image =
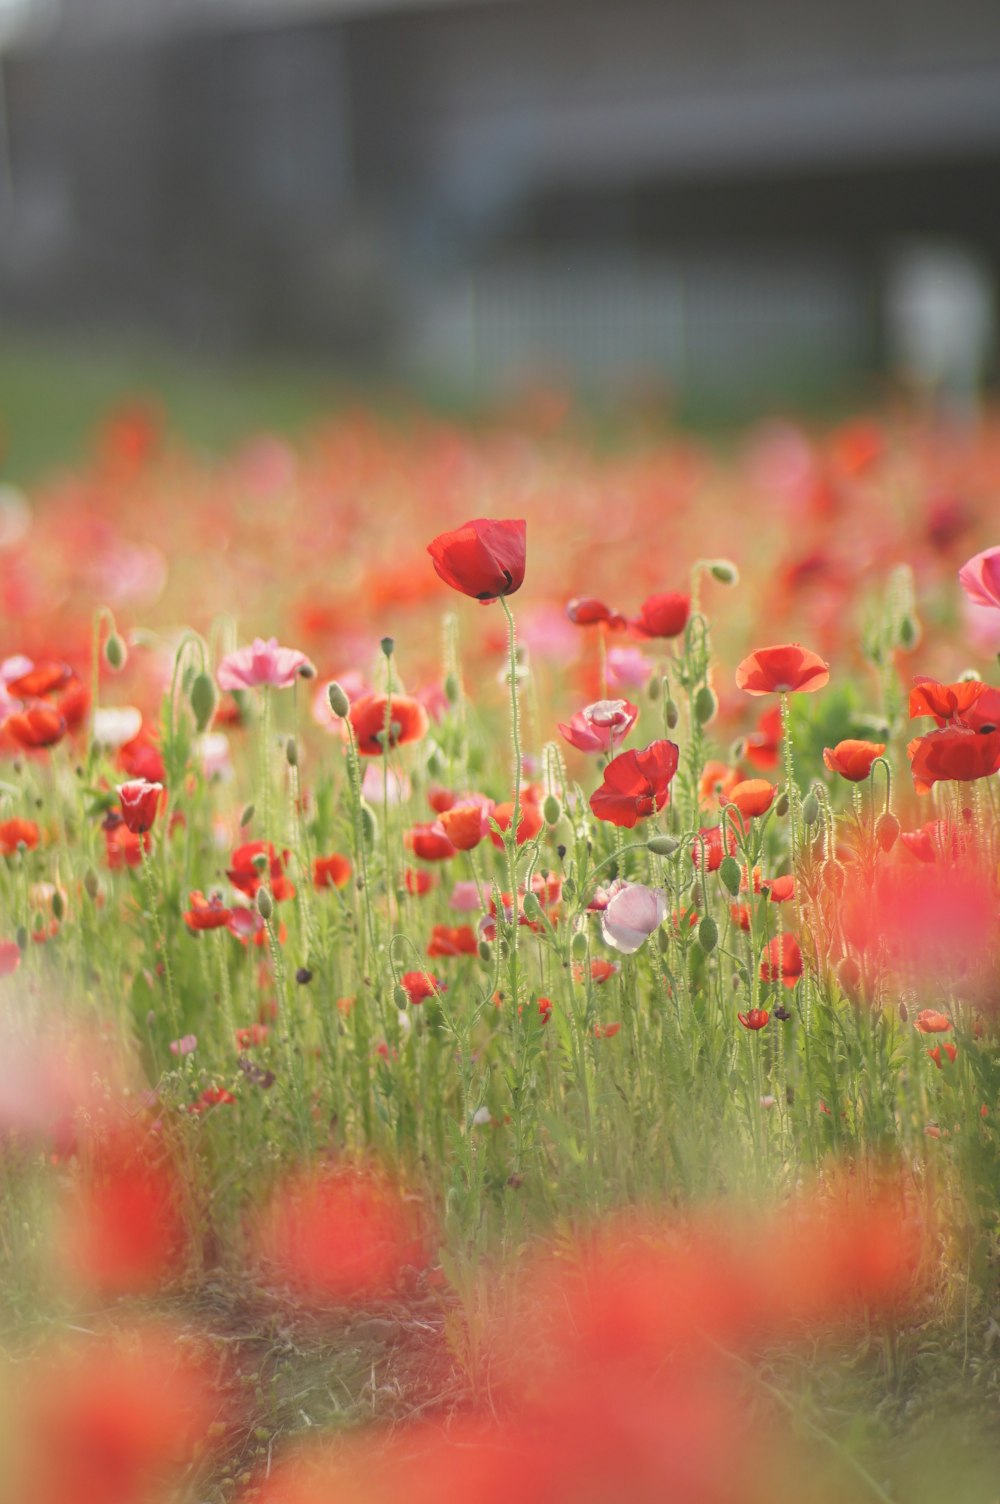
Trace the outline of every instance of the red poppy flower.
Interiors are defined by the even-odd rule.
[[[539,807],[525,792],[522,796],[516,843],[519,847],[539,834],[544,822],[543,816]],[[496,805],[491,812],[491,818],[496,821],[502,832],[506,832],[512,822],[514,811],[513,801],[508,801]],[[490,828],[490,839],[497,848],[503,848],[503,838]]]
[[[258,841],[245,844],[234,851],[231,865],[226,874],[233,886],[253,899],[266,878],[272,898],[276,901],[283,901],[295,897],[295,887],[284,874],[289,854],[286,850],[278,854],[271,842]]]
[[[734,855],[737,848],[737,834],[728,820],[725,827],[725,845],[723,841],[723,828],[719,826],[701,828],[691,848],[692,861],[697,868],[702,862],[703,849],[707,862],[707,871],[712,872],[717,871],[726,855]]]
[[[179,1263],[186,1243],[181,1186],[177,1174],[155,1140],[134,1140],[118,1137],[97,1146],[87,1161],[82,1180],[64,1206],[58,1242],[72,1261],[73,1276],[97,1292],[119,1294],[154,1290]]]
[[[566,613],[570,621],[578,625],[585,626],[595,624],[604,624],[611,630],[621,630],[627,625],[626,618],[619,612],[609,607],[600,599],[589,597],[573,598],[566,606]]]
[[[4,730],[23,750],[33,750],[51,747],[59,742],[66,733],[67,727],[65,719],[59,711],[47,705],[39,703],[9,717],[4,724]]]
[[[234,1105],[237,1099],[234,1094],[227,1089],[217,1086],[208,1086],[201,1092],[195,1104],[190,1107],[189,1111],[196,1116],[214,1107],[222,1105]]]
[[[418,823],[404,833],[404,844],[418,859],[426,861],[447,861],[456,854],[456,849],[444,832],[436,823]]]
[[[349,717],[357,742],[359,753],[368,756],[382,755],[386,749],[421,740],[429,728],[429,718],[426,710],[419,700],[405,695],[368,694],[357,700],[350,707]]]
[[[773,706],[762,714],[758,721],[756,730],[748,735],[744,741],[744,756],[758,771],[770,771],[778,766],[782,731],[780,706]]]
[[[860,782],[868,778],[875,760],[884,755],[886,749],[885,744],[853,739],[839,741],[834,748],[824,748],[823,755],[824,763],[829,770],[852,782]]]
[[[937,1069],[942,1069],[942,1058],[946,1057],[950,1063],[954,1063],[958,1052],[957,1046],[952,1043],[948,1042],[928,1050],[927,1054],[934,1063]]]
[[[794,987],[803,972],[803,961],[799,946],[794,937],[788,934],[783,934],[774,937],[767,945],[760,969],[760,978],[766,982],[781,981],[785,987]]]
[[[777,878],[765,880],[760,885],[761,891],[767,894],[771,902],[778,903],[787,901],[794,897],[795,889],[795,878],[791,875],[785,875]]]
[[[155,733],[142,729],[137,735],[119,748],[116,760],[116,765],[132,779],[144,779],[149,782],[163,782],[165,778],[165,766]]]
[[[475,933],[469,925],[453,927],[439,924],[433,926],[426,954],[431,958],[450,957],[476,954],[478,944]]]
[[[427,800],[430,807],[435,813],[441,814],[453,807],[458,797],[455,792],[437,785],[433,785],[428,788],[427,795]]]
[[[526,550],[526,522],[522,519],[474,519],[456,530],[439,535],[427,547],[437,574],[447,585],[485,604],[517,591],[523,582]]]
[[[796,644],[785,644],[757,650],[742,661],[736,671],[736,686],[752,695],[795,692],[814,692],[825,686],[829,680],[829,666],[816,654]]]
[[[184,915],[185,922],[192,931],[204,931],[227,927],[231,919],[232,911],[224,904],[220,895],[215,894],[207,901],[201,891],[196,890],[189,894],[190,909]]]
[[[270,1035],[270,1031],[267,1025],[258,1022],[248,1026],[237,1029],[234,1036],[237,1047],[244,1050],[258,1047],[266,1043]]]
[[[403,974],[400,980],[411,1004],[418,1005],[423,1003],[427,999],[447,990],[447,985],[433,974],[426,972],[410,971]]]
[[[731,767],[722,761],[710,760],[704,764],[699,784],[699,802],[702,809],[712,809],[727,802],[732,789],[744,780],[740,768]]]
[[[661,738],[640,751],[633,750],[622,753],[611,760],[605,769],[603,783],[590,797],[590,806],[596,817],[621,827],[633,828],[639,820],[648,818],[662,810],[669,801],[669,786],[678,767],[679,753],[677,744]]]
[[[38,826],[31,820],[15,817],[0,824],[0,855],[9,856],[15,854],[22,843],[28,851],[35,848],[39,845],[40,834]]]
[[[575,749],[588,753],[605,753],[614,749],[615,742],[621,743],[632,729],[638,714],[638,708],[626,699],[596,701],[574,714],[569,723],[558,723],[558,731]]]
[[[351,864],[348,857],[334,853],[326,857],[317,857],[313,864],[313,880],[315,888],[342,888],[346,886],[351,876]]]
[[[761,816],[771,807],[776,793],[775,787],[764,779],[752,779],[739,782],[728,793],[728,802],[734,806],[745,819]]]
[[[21,962],[21,950],[15,941],[0,941],[0,978],[8,976],[17,970]]]
[[[932,1009],[923,1009],[918,1013],[914,1023],[918,1031],[926,1033],[938,1033],[949,1032],[952,1027],[952,1021],[945,1015]]]
[[[24,674],[8,683],[7,687],[10,693],[19,699],[27,700],[46,698],[61,691],[71,684],[76,677],[71,667],[66,663],[54,661],[46,661],[34,666]]]
[[[118,820],[115,825],[104,829],[105,841],[105,854],[109,870],[114,871],[120,870],[124,867],[135,868],[141,864],[143,851],[149,851],[151,846],[149,833],[135,834],[128,830],[123,821]]]
[[[742,1026],[748,1030],[753,1031],[760,1030],[768,1024],[770,1015],[768,1011],[760,1008],[753,1008],[745,1012],[738,1012],[737,1017]]]
[[[966,717],[987,689],[986,684],[979,680],[967,680],[946,684],[924,676],[916,676],[909,697],[909,714],[911,719],[923,716],[933,716],[940,727],[953,722],[966,723]]]
[[[413,896],[422,897],[434,887],[437,880],[433,873],[425,870],[406,867],[404,874],[404,884],[407,892]]]
[[[664,593],[651,596],[644,601],[637,617],[631,620],[629,624],[632,630],[643,637],[653,637],[672,638],[678,636],[684,631],[690,612],[690,595],[681,593]]]
[[[621,1028],[620,1021],[608,1024],[602,1024],[598,1023],[594,1025],[593,1032],[595,1039],[609,1039],[617,1035]]]
[[[1000,729],[982,733],[957,725],[951,725],[931,732],[910,742],[907,747],[915,789],[924,794],[936,781],[955,781],[968,782],[992,775],[1000,769]]]
[[[484,816],[486,812],[482,804],[456,804],[440,815],[439,822],[446,836],[456,850],[465,851],[471,850],[478,846],[484,834]]]
[[[158,813],[163,787],[161,783],[150,783],[143,779],[136,779],[123,784],[118,790],[122,818],[128,830],[134,835],[143,835],[151,829]]]
[[[620,968],[617,964],[601,958],[596,958],[586,966],[580,962],[573,965],[573,978],[578,982],[582,982],[589,976],[592,982],[599,985],[605,983],[618,973]]]

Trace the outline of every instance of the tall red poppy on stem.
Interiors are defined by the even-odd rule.
[[[645,637],[655,637],[672,638],[678,636],[684,631],[690,612],[691,597],[685,593],[671,592],[650,596],[642,603],[638,616],[629,623],[632,630]]]
[[[152,783],[142,779],[136,779],[123,784],[118,790],[122,816],[126,828],[134,835],[142,835],[151,829],[155,821],[164,785],[157,783]]]
[[[760,695],[772,693],[813,692],[823,688],[829,680],[829,667],[817,654],[797,644],[783,644],[757,650],[742,661],[736,671],[736,686],[749,694]]]
[[[633,828],[640,819],[648,818],[665,807],[669,800],[669,785],[678,768],[679,752],[677,745],[667,739],[659,739],[642,750],[625,752],[614,758],[607,764],[602,785],[590,796],[590,806],[596,817],[624,828]]]
[[[526,523],[524,519],[473,519],[456,530],[439,535],[428,546],[435,570],[441,579],[453,588],[485,604],[516,592],[524,581],[526,548]]]

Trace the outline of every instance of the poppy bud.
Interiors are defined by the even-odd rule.
[[[900,646],[907,650],[914,648],[918,643],[920,635],[919,626],[913,617],[908,614],[902,618],[899,624],[898,640]]]
[[[295,979],[299,985],[307,985],[312,981],[313,975],[312,971],[306,967],[300,967],[296,970]]]
[[[215,685],[211,676],[204,672],[199,672],[192,682],[189,694],[189,702],[199,733],[204,732],[212,721],[217,706],[217,695]]]
[[[252,820],[255,812],[255,805],[251,802],[245,806],[240,817],[239,825],[241,829],[246,828]]]
[[[286,743],[285,752],[288,765],[294,768],[298,768],[298,752],[296,739],[293,737],[289,737]]]
[[[22,925],[17,928],[15,935],[15,941],[21,951],[26,951],[29,941],[29,937],[28,932],[25,926]]]
[[[694,715],[699,726],[707,725],[713,718],[717,712],[718,702],[714,693],[707,684],[703,684],[698,690],[694,700]]]
[[[443,765],[442,760],[437,751],[432,752],[427,761],[427,771],[429,776],[433,779],[439,778],[443,770]]]
[[[57,921],[61,921],[65,914],[65,902],[62,894],[57,889],[52,896],[51,904],[53,915]]]
[[[261,886],[256,895],[256,908],[261,917],[266,922],[272,917],[273,911],[273,903],[271,895],[266,887]]]
[[[647,687],[647,694],[650,701],[655,702],[659,700],[662,692],[662,679],[658,676],[654,674],[651,678]]]
[[[861,978],[860,966],[853,957],[845,957],[840,963],[837,969],[838,980],[846,993],[854,992],[859,985]]]
[[[393,654],[395,645],[394,640],[391,636],[381,638],[380,645],[381,650],[386,658],[391,658]]]
[[[647,849],[654,854],[664,857],[671,857],[679,848],[680,842],[672,836],[666,835],[651,837],[646,843]]]
[[[665,719],[667,728],[671,730],[676,729],[679,721],[679,713],[677,705],[672,698],[668,698],[665,709]]]
[[[109,667],[115,672],[119,672],[124,667],[127,660],[127,650],[124,642],[117,632],[112,632],[107,638],[104,648],[104,657]]]
[[[838,861],[830,860],[823,865],[823,881],[831,892],[838,895],[843,892],[846,876],[844,869]]]
[[[258,874],[263,874],[267,869],[269,865],[269,856],[264,852],[258,852],[251,859],[253,866]]]
[[[709,571],[713,579],[725,585],[733,586],[739,582],[739,572],[736,564],[727,559],[717,559],[710,562]]]
[[[445,696],[449,704],[453,706],[458,703],[460,696],[460,683],[457,675],[453,673],[448,673],[445,678],[443,685]]]
[[[776,817],[783,818],[789,813],[790,802],[787,793],[782,792],[776,800],[773,807]]]
[[[524,917],[532,920],[536,920],[540,918],[542,914],[542,907],[537,895],[534,892],[530,891],[524,895],[522,906]]]
[[[492,952],[489,943],[482,939],[478,944],[478,951],[480,958],[483,962],[488,964],[491,960]]]
[[[360,812],[363,837],[367,846],[374,846],[377,834],[377,824],[374,814],[369,805],[362,803]]]
[[[586,933],[582,930],[576,932],[573,936],[571,944],[571,948],[572,954],[576,959],[581,960],[585,958],[588,950],[588,941]]]
[[[819,816],[819,802],[815,793],[810,791],[803,803],[802,809],[803,819],[806,825],[810,826],[815,823]]]
[[[572,878],[566,878],[562,884],[562,895],[567,901],[571,901],[576,895],[576,884]]]
[[[905,1003],[901,1000],[898,1005],[898,1014],[901,1022],[906,1023],[909,1016],[908,1009]]]
[[[718,926],[712,915],[705,915],[700,922],[698,930],[698,942],[707,955],[713,951],[718,941]]]
[[[405,988],[401,984],[397,983],[394,987],[393,995],[395,1004],[400,1011],[404,1010],[408,1004],[409,998]]]
[[[875,830],[876,837],[880,845],[885,852],[891,851],[900,833],[900,824],[897,818],[889,811],[885,811],[877,820]]]
[[[551,826],[556,825],[561,817],[562,811],[560,801],[555,795],[550,793],[545,799],[543,805],[543,813],[546,823]]]
[[[732,855],[726,855],[719,867],[719,877],[731,895],[735,897],[739,891],[742,875],[742,870],[740,865]]]
[[[338,719],[346,719],[350,711],[350,702],[346,693],[340,684],[336,681],[332,681],[328,687],[327,696],[331,711]]]
[[[93,869],[88,869],[84,876],[83,883],[84,889],[88,897],[93,901],[97,898],[99,891],[99,881],[97,876]]]

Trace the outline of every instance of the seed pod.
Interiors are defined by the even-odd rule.
[[[444,692],[449,704],[453,706],[458,703],[460,696],[460,683],[457,675],[453,672],[449,672],[444,679]]]
[[[253,819],[255,811],[255,805],[251,802],[246,805],[242,811],[239,824],[241,829],[246,828]]]
[[[705,726],[713,719],[717,711],[718,705],[717,697],[707,684],[703,684],[698,690],[695,697],[693,706],[695,719],[700,726]]]
[[[571,944],[571,951],[574,958],[578,960],[582,960],[586,957],[588,949],[588,938],[585,932],[581,930],[576,932],[573,936]]]
[[[538,897],[533,891],[528,891],[524,896],[522,904],[523,913],[526,918],[534,921],[542,917],[542,907]]]
[[[646,843],[647,849],[654,854],[664,857],[669,857],[675,854],[681,843],[674,837],[667,835],[661,835],[650,838]]]
[[[256,908],[262,919],[267,921],[273,916],[273,902],[271,894],[266,887],[262,886],[258,890],[256,896]]]
[[[313,680],[316,676],[316,670],[313,664],[307,661],[301,664],[297,671],[298,677],[304,680]]]
[[[551,793],[546,796],[543,805],[543,815],[546,822],[549,826],[555,826],[561,817],[562,810],[560,802],[556,795]]]
[[[700,922],[698,930],[698,940],[702,949],[706,954],[710,954],[716,946],[718,941],[718,927],[714,918],[710,915],[705,915]]]
[[[882,849],[886,852],[891,851],[900,833],[900,823],[891,811],[885,811],[877,820],[875,828],[876,837]]]
[[[738,861],[731,855],[727,855],[723,859],[718,869],[720,878],[727,890],[734,897],[738,894],[742,877],[742,870]]]
[[[298,752],[296,739],[293,737],[289,737],[286,743],[285,750],[286,760],[289,766],[294,768],[298,768]]]
[[[726,585],[736,585],[739,581],[739,572],[737,566],[731,560],[719,558],[710,562],[709,572],[715,580]]]
[[[83,881],[84,890],[89,898],[95,902],[99,892],[99,879],[93,869],[88,869],[85,874]]]
[[[344,719],[349,715],[350,703],[348,696],[340,684],[336,681],[332,681],[327,690],[327,696],[331,711],[338,719]]]
[[[205,732],[214,717],[217,704],[217,696],[215,684],[211,677],[206,672],[199,672],[192,682],[189,697],[189,702],[199,733]]]
[[[802,811],[804,823],[808,826],[814,825],[819,816],[819,802],[815,792],[810,791],[803,802]]]
[[[120,672],[124,667],[127,660],[127,650],[124,641],[117,632],[111,632],[104,645],[104,657],[109,667],[115,672]]]

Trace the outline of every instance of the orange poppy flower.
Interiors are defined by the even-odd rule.
[[[476,954],[477,942],[475,934],[470,926],[461,926],[453,927],[439,924],[433,926],[426,954],[433,958]]]
[[[521,801],[520,816],[517,832],[517,846],[535,838],[542,828],[544,821],[538,805],[524,794]],[[508,829],[513,818],[514,806],[511,800],[495,806],[490,814],[504,833]],[[503,838],[491,829],[489,833],[492,842],[498,849],[503,847]]]
[[[29,850],[38,847],[40,836],[39,827],[32,821],[16,817],[0,823],[0,855],[7,856],[15,854],[22,843]]]
[[[783,934],[774,937],[766,947],[760,970],[761,979],[767,982],[780,980],[785,987],[794,987],[803,973],[803,961],[800,948],[794,937],[788,934]]]
[[[924,1009],[919,1012],[914,1022],[916,1027],[920,1032],[929,1033],[939,1033],[951,1031],[952,1021],[945,1015],[932,1009]]]
[[[869,777],[874,760],[884,755],[886,749],[885,744],[853,739],[845,739],[836,744],[834,748],[824,748],[823,757],[826,767],[851,782],[860,782]]]
[[[184,915],[185,922],[192,931],[206,931],[228,926],[233,912],[225,906],[220,895],[216,894],[206,901],[202,891],[196,890],[189,894],[190,909]]]
[[[479,804],[456,804],[439,816],[439,822],[449,840],[456,850],[466,851],[471,850],[478,846],[483,836],[484,820],[484,808]]]
[[[39,703],[24,711],[16,713],[8,718],[4,725],[5,732],[24,750],[33,750],[51,747],[62,739],[67,729],[66,721],[59,711],[47,705]]]
[[[402,694],[368,694],[357,700],[351,705],[349,717],[357,742],[359,752],[366,756],[381,756],[386,749],[408,744],[422,739],[429,729],[429,718],[426,710],[419,700]]]
[[[736,686],[749,694],[760,695],[772,693],[816,692],[829,682],[829,667],[817,654],[797,644],[784,644],[757,650],[742,661],[736,671]]]
[[[323,857],[317,857],[313,864],[313,879],[315,888],[344,888],[349,881],[351,874],[351,863],[347,857],[336,853]]]
[[[774,786],[764,779],[752,779],[739,782],[728,793],[728,802],[735,806],[745,819],[757,817],[767,812],[773,802],[776,791]]]

